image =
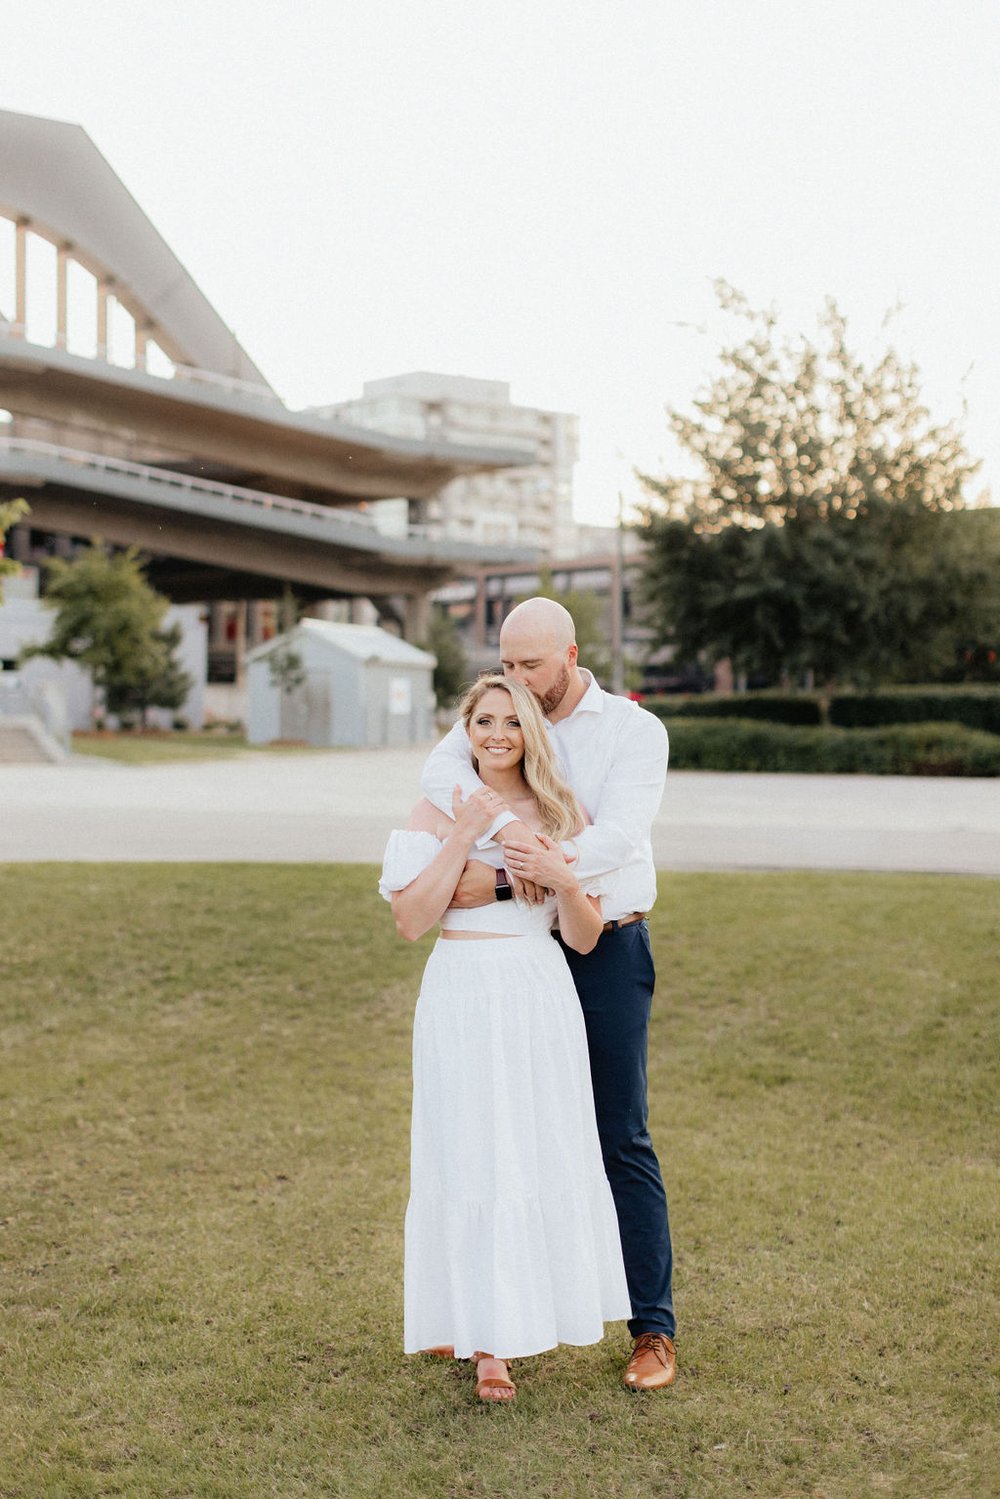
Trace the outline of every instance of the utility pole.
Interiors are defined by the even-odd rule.
[[[618,515],[614,549],[612,554],[611,619],[612,692],[616,695],[624,695],[625,687],[624,658],[624,541],[623,496],[620,490],[618,496]]]

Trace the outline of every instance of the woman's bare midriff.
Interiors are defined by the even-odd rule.
[[[443,930],[439,935],[445,940],[483,940],[514,939],[518,934],[510,933],[498,933]]]

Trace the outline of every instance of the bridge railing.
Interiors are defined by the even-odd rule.
[[[139,353],[131,364],[121,363],[99,352],[82,356],[107,365],[116,370],[134,370],[156,378],[206,386],[259,400],[288,409],[287,404],[277,392],[267,385],[177,362],[161,351],[169,370],[158,370]],[[10,320],[0,315],[0,335],[12,337],[40,348],[66,349],[66,340],[58,335],[53,343],[39,343],[29,338],[25,323]]]
[[[201,384],[270,403],[287,409],[286,401],[271,387],[187,365],[175,363],[173,369],[173,375],[162,377],[193,384]],[[157,372],[143,366],[144,373],[157,374]]]
[[[378,527],[373,516],[350,510],[326,506],[194,476],[175,470],[163,469],[127,460],[27,438],[0,436],[0,453],[56,459],[60,463],[93,471],[123,475],[161,488],[214,497],[251,505],[259,509],[312,518],[327,523],[346,523],[378,534]]]

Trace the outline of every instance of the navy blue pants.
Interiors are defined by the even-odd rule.
[[[581,955],[562,944],[580,998],[587,1031],[597,1121],[605,1167],[616,1205],[633,1316],[628,1325],[633,1337],[645,1332],[662,1332],[673,1338],[676,1327],[672,1299],[672,1252],[666,1196],[658,1162],[648,1130],[647,1087],[647,1052],[648,1028],[655,975],[646,921],[604,932],[591,954]]]

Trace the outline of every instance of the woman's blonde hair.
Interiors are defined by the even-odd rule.
[[[460,703],[459,714],[467,733],[479,701],[488,691],[501,690],[509,694],[524,737],[523,776],[536,802],[543,831],[556,841],[568,838],[580,831],[584,821],[577,798],[558,772],[541,709],[533,695],[526,687],[500,674],[487,674],[479,678],[468,690]],[[478,772],[478,763],[473,755],[473,762]]]

